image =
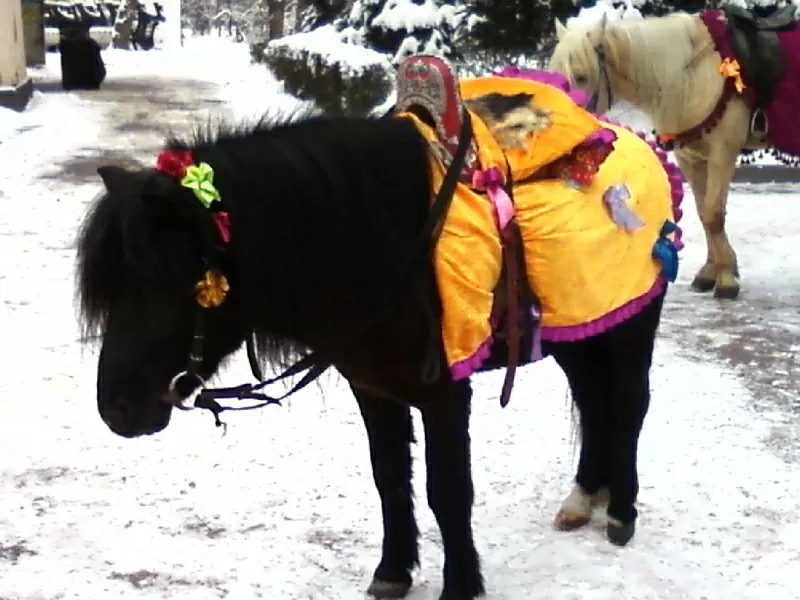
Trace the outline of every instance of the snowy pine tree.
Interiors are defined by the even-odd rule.
[[[520,53],[525,54],[537,51],[554,35],[554,17],[563,20],[577,14],[581,6],[581,0],[470,0],[469,8],[479,20],[473,30],[473,41],[480,49],[502,53]]]
[[[395,65],[408,56],[419,53],[428,53],[455,59],[454,40],[461,32],[467,21],[467,11],[462,0],[351,0],[348,6],[336,23],[343,41],[367,47],[388,55]]]

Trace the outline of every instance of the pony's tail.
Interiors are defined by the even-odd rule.
[[[580,413],[571,391],[568,387],[566,394],[566,400],[570,414],[570,438],[572,449],[572,460],[574,460],[576,455],[576,450],[579,450],[581,440],[581,436]]]

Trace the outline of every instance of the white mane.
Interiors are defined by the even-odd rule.
[[[690,84],[692,80],[687,73],[704,49],[697,48],[698,27],[696,18],[686,13],[674,13],[663,17],[643,19],[611,21],[587,27],[571,28],[562,33],[550,63],[550,68],[567,76],[573,84],[593,92],[598,89],[599,74],[596,48],[602,47],[606,54],[609,75],[615,94],[650,113],[658,120],[690,101]],[[589,79],[583,86],[579,80],[581,75]]]

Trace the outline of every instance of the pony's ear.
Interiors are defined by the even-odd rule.
[[[586,33],[586,35],[592,44],[596,46],[602,43],[608,30],[609,19],[608,21],[608,13],[603,13],[603,15],[597,26],[589,29]]]
[[[132,182],[134,178],[134,174],[122,167],[111,165],[103,165],[96,169],[109,193],[114,194],[128,187]]]
[[[555,30],[556,36],[559,41],[566,35],[568,31],[564,24],[557,18],[555,18]]]
[[[174,281],[193,277],[201,270],[203,257],[210,253],[216,240],[213,224],[207,212],[188,190],[183,189],[171,176],[150,169],[130,170],[116,166],[104,166],[97,169],[109,194],[114,196],[119,213],[122,248],[127,262],[140,273],[152,278]]]

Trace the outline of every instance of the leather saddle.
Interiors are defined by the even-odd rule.
[[[399,65],[396,75],[397,103],[392,112],[410,112],[437,131],[438,142],[434,148],[445,166],[449,168],[456,150],[466,108],[460,93],[458,78],[454,68],[448,61],[438,56],[419,54],[404,59]],[[463,182],[470,182],[474,171],[477,166],[477,152],[473,140],[468,150],[459,179]]]
[[[740,64],[745,79],[755,88],[757,108],[765,109],[775,97],[776,85],[785,72],[785,58],[776,32],[791,29],[798,20],[796,6],[790,4],[782,7],[757,8],[752,10],[727,4],[723,9],[729,27],[733,50]]]

